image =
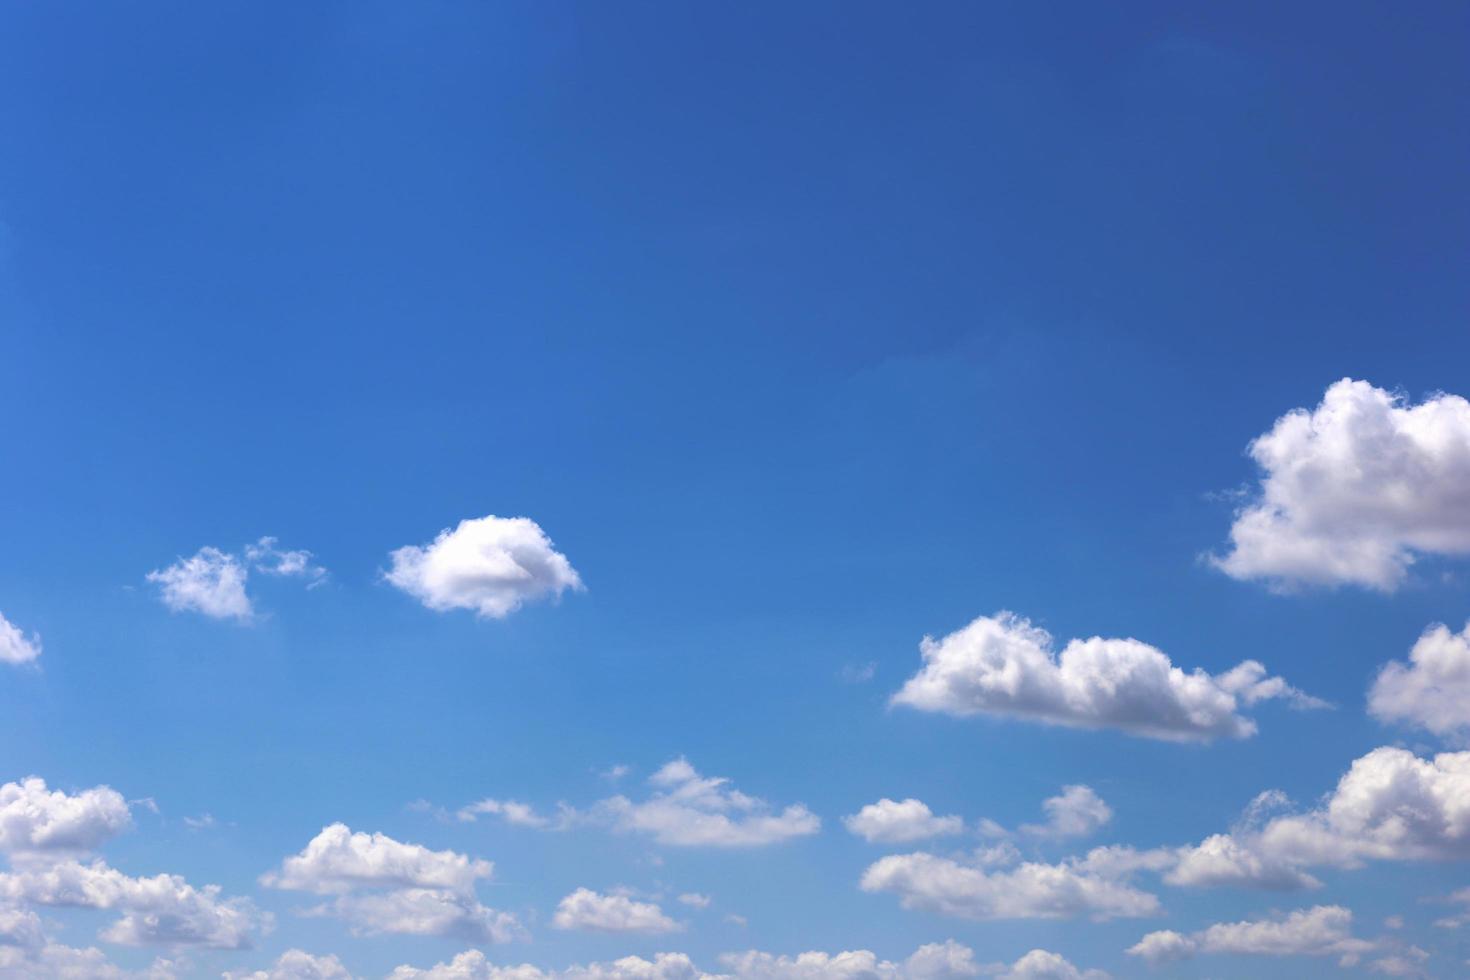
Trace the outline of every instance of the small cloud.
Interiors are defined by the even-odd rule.
[[[869,682],[875,677],[877,666],[876,661],[869,661],[861,664],[853,663],[844,664],[839,671],[839,677],[844,683],[853,684],[861,684]]]
[[[694,908],[703,909],[709,907],[712,901],[710,896],[698,893],[691,893],[679,894],[677,901],[681,903]]]

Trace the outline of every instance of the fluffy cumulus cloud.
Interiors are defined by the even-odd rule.
[[[887,856],[868,866],[860,881],[864,891],[895,893],[904,907],[973,920],[1088,918],[1100,921],[1115,918],[1140,917],[1158,914],[1160,907],[1157,898],[1128,884],[1125,873],[1112,873],[1077,862],[1048,864],[1030,862],[999,871],[986,866],[985,860],[965,861],[923,852]]]
[[[493,864],[451,851],[433,851],[421,845],[403,843],[380,833],[354,833],[344,824],[336,823],[326,827],[298,854],[285,859],[280,870],[262,876],[262,883],[271,887],[315,892],[321,894],[341,893],[364,887],[415,887],[444,889],[462,893],[470,892],[476,880],[492,876]]]
[[[993,617],[980,617],[962,629],[937,640],[927,636],[920,644],[924,665],[892,699],[894,704],[959,716],[985,714],[1087,729],[1116,729],[1138,736],[1177,741],[1205,741],[1221,737],[1242,738],[1255,734],[1256,724],[1239,711],[1267,698],[1282,698],[1299,707],[1321,705],[1249,660],[1220,676],[1177,668],[1162,651],[1134,639],[1073,639],[1056,655],[1050,634],[1022,618],[1003,612]]]
[[[180,976],[175,962],[160,958],[140,971],[126,970],[111,962],[102,951],[94,947],[78,948],[56,943],[48,943],[43,946],[30,948],[0,945],[0,975],[9,980],[175,980]]]
[[[104,785],[72,794],[50,789],[40,777],[30,777],[21,781],[0,784],[0,851],[13,855],[45,853],[78,853],[90,851],[133,825],[129,808],[121,794]]]
[[[1249,452],[1261,471],[1260,485],[1250,501],[1235,515],[1228,552],[1214,562],[1234,578],[1264,580],[1277,586],[1353,584],[1388,591],[1398,588],[1418,555],[1459,556],[1470,554],[1470,402],[1455,395],[1437,394],[1413,406],[1401,396],[1361,381],[1342,379],[1329,387],[1317,408],[1290,411],[1250,444]]]
[[[1320,883],[1305,870],[1312,867],[1356,868],[1371,860],[1441,860],[1470,858],[1470,752],[1449,752],[1424,759],[1402,748],[1380,747],[1355,760],[1320,805],[1304,812],[1284,812],[1265,820],[1259,813],[1225,834],[1215,834],[1196,846],[1157,852],[1168,855],[1166,881],[1173,885],[1198,887],[1227,886],[1285,889],[1317,887]],[[1270,792],[1257,799],[1278,808],[1285,806],[1282,794]]]
[[[1034,836],[1054,838],[1082,837],[1091,835],[1110,821],[1113,815],[1111,808],[1094,790],[1084,785],[1064,786],[1061,793],[1044,801],[1043,808],[1047,816],[1045,823],[1024,825],[1020,830]]]
[[[476,949],[462,953],[450,960],[425,969],[401,965],[388,980],[959,980],[976,976],[1000,977],[1004,980],[1108,980],[1108,975],[1096,970],[1080,971],[1058,954],[1043,950],[1033,950],[1010,965],[977,963],[972,949],[952,941],[924,945],[903,961],[883,960],[867,949],[834,953],[811,951],[788,956],[755,950],[722,955],[718,972],[704,972],[684,953],[659,953],[652,959],[633,956],[614,961],[573,966],[560,970],[545,970],[529,965],[495,965]]]
[[[1378,943],[1352,936],[1352,911],[1340,906],[1318,906],[1308,909],[1294,911],[1282,918],[1214,924],[1203,930],[1188,934],[1168,930],[1149,933],[1127,951],[1152,963],[1175,961],[1198,954],[1241,954],[1271,956],[1333,956],[1346,966],[1356,964],[1362,956],[1379,948]]]
[[[373,935],[392,934],[448,937],[476,943],[506,943],[527,938],[526,931],[514,915],[483,906],[474,896],[441,889],[419,888],[402,888],[393,890],[341,895],[329,903],[306,911],[309,916],[333,916],[346,922],[355,935]]]
[[[730,788],[728,779],[702,777],[687,760],[680,758],[665,765],[648,779],[654,790],[647,799],[635,802],[621,795],[597,803],[591,818],[608,822],[618,831],[650,835],[661,844],[677,846],[748,847],[772,844],[817,833],[821,821],[802,804],[792,804],[777,812],[767,802]]]
[[[604,894],[585,888],[578,888],[559,902],[552,924],[559,929],[619,933],[663,934],[680,930],[682,925],[665,915],[657,904],[637,901],[625,893]]]
[[[228,553],[211,546],[202,547],[194,556],[179,559],[171,565],[148,573],[147,580],[159,587],[162,600],[173,611],[193,611],[212,618],[249,622],[256,614],[253,602],[246,590],[247,581],[252,570],[270,575],[305,579],[308,589],[324,580],[327,571],[313,563],[311,553],[303,550],[282,551],[275,538],[267,536],[246,547],[241,554]]]
[[[501,800],[487,798],[458,809],[456,816],[461,822],[475,822],[481,815],[497,816],[512,825],[540,829],[547,829],[553,827],[553,820],[537,813],[531,805],[512,800]],[[563,823],[570,822],[571,814],[565,809],[562,814]]]
[[[911,798],[899,802],[885,798],[861,808],[858,813],[845,817],[843,821],[849,831],[871,843],[906,843],[938,836],[959,834],[965,829],[960,816],[937,816],[921,801]]]
[[[40,634],[33,633],[28,637],[0,613],[0,663],[19,665],[32,663],[40,657],[42,650]]]
[[[1470,624],[1457,634],[1441,623],[1427,629],[1410,650],[1408,664],[1393,660],[1382,669],[1370,689],[1368,703],[1370,712],[1381,720],[1418,726],[1439,735],[1463,737],[1470,732]]]
[[[285,952],[269,968],[248,972],[225,972],[222,980],[353,980],[352,974],[335,955],[316,956],[298,949],[292,949]]]
[[[434,610],[468,609],[486,618],[504,618],[528,602],[561,595],[565,590],[581,590],[582,581],[564,554],[558,553],[537,522],[525,517],[503,518],[492,515],[463,521],[453,530],[445,529],[427,546],[408,545],[392,552],[386,580]]]
[[[13,904],[115,910],[122,915],[100,934],[105,941],[123,945],[237,949],[249,947],[254,936],[271,928],[270,915],[259,912],[247,898],[223,899],[217,885],[196,888],[175,874],[133,878],[98,861],[86,865],[73,860],[0,874],[0,899]]]
[[[339,822],[324,828],[299,854],[286,858],[279,869],[261,876],[262,885],[335,896],[333,900],[305,911],[307,915],[337,917],[347,922],[354,933],[361,935],[390,934],[443,936],[484,943],[510,942],[526,935],[515,916],[480,905],[474,893],[475,881],[491,876],[493,864],[452,851],[435,851],[418,844],[403,843],[380,833],[355,833]]]
[[[1110,980],[1110,975],[1104,971],[1095,969],[1079,969],[1059,954],[1041,949],[1029,951],[1007,970],[1000,974],[1000,980]]]

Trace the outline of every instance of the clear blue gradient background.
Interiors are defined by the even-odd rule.
[[[1426,624],[1470,617],[1465,568],[1431,563],[1392,598],[1350,589],[1283,598],[1226,578],[1199,560],[1224,542],[1251,438],[1346,374],[1411,393],[1470,392],[1468,9],[1464,4],[407,4],[6,4],[0,26],[0,612],[45,639],[41,671],[0,673],[0,780],[35,773],[70,789],[104,783],[162,807],[105,851],[127,873],[176,872],[276,910],[280,928],[253,953],[194,955],[200,973],[265,965],[288,945],[335,953],[364,975],[448,958],[464,946],[446,939],[349,937],[340,922],[291,916],[308,897],[256,888],[255,879],[332,821],[497,861],[482,901],[530,917],[534,944],[486,950],[496,961],[555,965],[677,948],[711,969],[718,951],[869,948],[890,959],[949,936],[1007,963],[1037,945],[1126,977],[1143,971],[1121,951],[1145,933],[1333,901],[1351,906],[1365,935],[1396,913],[1444,968],[1470,953],[1419,899],[1464,885],[1463,866],[1394,864],[1324,875],[1328,888],[1304,895],[1160,888],[1162,920],[976,923],[942,919],[857,890],[860,871],[883,852],[846,834],[839,818],[882,796],[918,796],[939,812],[1020,824],[1064,783],[1090,783],[1117,812],[1098,842],[1182,844],[1225,829],[1255,793],[1274,786],[1309,804],[1367,749],[1416,739],[1367,718],[1362,695],[1377,665],[1404,654]],[[1134,636],[1209,671],[1252,657],[1339,709],[1310,714],[1262,706],[1259,737],[1205,747],[887,709],[886,698],[918,665],[917,642],[1003,608],[1029,616],[1058,636]],[[582,804],[610,792],[595,771],[628,762],[637,780],[679,754],[775,804],[803,801],[824,818],[822,835],[752,852],[684,851],[590,831],[548,836],[492,823],[449,825],[405,807],[416,798],[452,808],[485,796]],[[498,622],[431,612],[379,581],[390,550],[486,513],[534,517],[579,570],[589,589]],[[207,544],[235,549],[265,533],[314,552],[333,574],[320,590],[252,579],[265,620],[248,628],[166,611],[143,575]],[[684,936],[645,938],[558,933],[548,926],[554,903],[577,885],[712,893]],[[1200,957],[1173,976],[1300,977],[1303,962]],[[67,938],[86,946],[103,917],[75,915]],[[871,683],[843,683],[843,666],[873,661]],[[190,833],[179,818],[207,811],[223,826]]]

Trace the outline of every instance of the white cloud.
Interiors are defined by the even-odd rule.
[[[168,960],[158,959],[141,971],[124,970],[113,963],[96,947],[76,948],[54,943],[35,949],[0,946],[0,975],[9,980],[176,980],[176,965]]]
[[[265,574],[284,577],[299,577],[306,580],[308,589],[316,587],[325,580],[327,573],[326,569],[314,563],[312,552],[305,550],[283,550],[277,547],[278,541],[274,536],[263,536],[255,544],[247,546],[244,553],[245,561],[250,567]]]
[[[1267,678],[1261,665],[1248,661],[1216,677],[1197,669],[1189,674],[1174,665],[1163,652],[1138,640],[1095,638],[1069,641],[1058,657],[1052,650],[1052,636],[1024,619],[1004,612],[992,617],[980,617],[962,629],[938,640],[926,636],[920,644],[924,665],[891,700],[895,704],[960,716],[988,714],[1087,729],[1115,728],[1138,736],[1177,741],[1206,741],[1220,737],[1246,738],[1256,732],[1256,724],[1239,713],[1240,708],[1270,697],[1286,698],[1299,707],[1318,703],[1276,678]]]
[[[353,980],[352,974],[335,955],[316,956],[297,949],[291,949],[282,954],[270,968],[246,973],[226,972],[222,980]]]
[[[927,805],[917,799],[909,798],[899,802],[884,797],[874,804],[866,805],[856,814],[845,817],[843,821],[849,831],[871,843],[905,843],[937,836],[957,834],[963,832],[963,819],[957,816],[936,817]]]
[[[310,915],[332,915],[348,923],[355,935],[395,934],[450,937],[476,943],[505,943],[527,938],[526,932],[514,915],[483,906],[471,895],[443,889],[425,888],[402,888],[386,891],[341,895],[327,905],[309,911]]]
[[[525,937],[524,929],[513,915],[482,906],[474,896],[475,881],[492,875],[493,863],[450,851],[433,851],[421,845],[400,842],[380,833],[355,833],[339,822],[324,828],[300,853],[284,860],[280,870],[261,876],[262,885],[338,896],[331,902],[308,910],[307,915],[332,915],[345,920],[356,934],[370,935],[383,933],[446,936],[473,942],[506,942]]]
[[[1460,556],[1470,553],[1470,403],[1458,396],[1440,393],[1412,406],[1402,397],[1364,382],[1344,378],[1329,387],[1315,410],[1295,409],[1250,444],[1249,451],[1262,474],[1255,498],[1237,513],[1230,532],[1230,551],[1214,563],[1233,578],[1265,580],[1277,586],[1353,584],[1390,592],[1402,583],[1409,567],[1419,555]]]
[[[658,904],[639,902],[624,894],[602,894],[586,888],[578,888],[559,902],[552,924],[558,929],[592,931],[615,933],[642,933],[657,934],[678,931],[682,926],[664,914]]]
[[[988,871],[977,862],[964,863],[925,852],[886,856],[868,867],[861,878],[861,888],[869,892],[887,891],[897,894],[904,908],[920,909],[950,916],[977,920],[1090,917],[1095,920],[1155,915],[1160,911],[1156,896],[1133,888],[1119,877],[1101,873],[1076,863],[1057,864],[1025,863],[1006,871]]]
[[[401,843],[383,834],[354,833],[344,824],[336,823],[326,827],[297,855],[285,859],[280,871],[262,875],[261,883],[276,888],[310,891],[321,894],[340,893],[363,887],[412,887],[444,889],[463,894],[472,891],[474,882],[493,873],[493,863],[468,857],[453,851],[433,851],[421,845]]]
[[[1335,956],[1345,965],[1353,965],[1363,954],[1379,949],[1379,944],[1351,936],[1352,912],[1340,906],[1318,906],[1292,912],[1283,918],[1214,924],[1201,931],[1186,935],[1173,931],[1151,932],[1126,952],[1154,963],[1168,962],[1199,954],[1244,954],[1274,956]]]
[[[691,907],[701,909],[707,908],[712,904],[712,900],[710,896],[698,893],[681,893],[676,899],[681,903]]]
[[[243,556],[225,552],[215,547],[205,546],[192,557],[179,559],[168,567],[148,573],[145,579],[160,586],[162,602],[173,611],[194,611],[210,617],[249,622],[255,615],[253,603],[246,590],[247,580],[252,569],[266,574],[307,579],[309,589],[324,580],[326,570],[311,563],[311,553],[307,551],[283,551],[277,548],[275,538],[267,536],[244,549]]]
[[[1466,734],[1470,729],[1470,624],[1458,634],[1441,624],[1436,624],[1425,631],[1411,649],[1408,664],[1396,661],[1388,663],[1381,671],[1370,689],[1368,703],[1370,713],[1381,720],[1416,725],[1442,736]]]
[[[1262,852],[1246,839],[1230,834],[1216,834],[1207,838],[1198,845],[1179,849],[1177,863],[1165,876],[1165,881],[1173,885],[1188,887],[1246,887],[1273,890],[1289,890],[1320,887],[1320,882],[1293,864],[1289,858]]]
[[[512,800],[499,800],[488,798],[461,808],[455,815],[461,822],[475,822],[480,815],[493,815],[501,817],[505,822],[514,825],[540,829],[548,828],[552,822],[539,814],[530,805]]]
[[[1083,785],[1065,785],[1061,793],[1044,801],[1043,807],[1048,817],[1044,824],[1023,825],[1021,830],[1034,836],[1054,838],[1081,837],[1091,835],[1112,819],[1112,810],[1090,787]]]
[[[42,645],[40,635],[33,632],[29,638],[17,627],[0,614],[0,663],[20,665],[34,662],[42,654]]]
[[[1443,753],[1423,759],[1404,749],[1382,746],[1357,759],[1319,806],[1305,812],[1287,813],[1262,821],[1259,812],[1229,833],[1213,835],[1198,845],[1174,850],[1175,862],[1164,880],[1180,886],[1241,886],[1279,889],[1316,887],[1321,884],[1304,869],[1311,867],[1355,868],[1370,860],[1444,860],[1470,858],[1470,752]],[[1257,798],[1279,808],[1284,798],[1272,791]]]
[[[21,781],[0,784],[0,852],[23,854],[38,852],[77,853],[89,851],[132,826],[131,814],[124,798],[110,787],[100,786],[71,795],[58,790],[48,790],[45,781],[38,777],[29,777]]]
[[[391,552],[392,568],[384,575],[388,582],[419,600],[432,610],[469,609],[484,618],[505,618],[525,603],[583,588],[582,581],[565,556],[553,549],[552,543],[536,522],[526,517],[502,518],[493,515],[463,521],[452,531],[445,529],[428,546],[406,546]]]
[[[530,965],[494,965],[479,950],[470,950],[428,969],[399,966],[388,980],[956,980],[983,975],[1003,974],[1003,980],[1107,980],[1107,975],[1098,971],[1078,971],[1058,955],[1035,949],[1011,966],[977,964],[972,950],[952,940],[923,946],[902,962],[883,960],[867,949],[832,953],[813,951],[792,955],[780,955],[754,950],[722,955],[720,973],[708,973],[698,968],[686,954],[661,952],[651,959],[631,956],[614,961],[573,966],[559,970],[546,970]]]
[[[728,787],[728,779],[703,777],[683,758],[668,763],[649,778],[656,791],[647,799],[636,803],[621,795],[596,803],[593,818],[607,820],[617,830],[651,835],[659,843],[674,846],[747,847],[767,845],[818,832],[821,821],[801,804],[789,805],[777,814],[766,802]]]
[[[1035,949],[1024,955],[1007,971],[1000,975],[1000,980],[1110,980],[1109,974],[1104,971],[1095,969],[1081,970],[1057,953],[1039,949]]]
[[[574,966],[558,971],[546,971],[528,964],[505,966],[493,964],[479,950],[469,950],[454,957],[451,961],[423,969],[404,965],[395,969],[387,980],[716,980],[695,968],[687,955],[676,953],[659,953],[651,960],[631,956],[610,962]]]
[[[11,902],[46,906],[117,910],[123,915],[100,934],[104,940],[123,945],[149,945],[235,949],[248,947],[255,933],[269,930],[272,920],[245,898],[221,899],[219,886],[196,888],[177,875],[165,874],[134,879],[98,861],[86,865],[68,862],[0,874],[0,897]]]

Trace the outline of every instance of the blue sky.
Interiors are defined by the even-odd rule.
[[[794,963],[723,960],[724,954],[870,951],[884,976],[1301,977],[1305,972],[1461,976],[1470,948],[1453,919],[1470,849],[1469,711],[1470,397],[1467,11],[1459,4],[923,4],[159,4],[6,6],[0,20],[0,852],[0,976],[112,975],[366,978],[449,963],[465,950],[571,977],[573,966],[680,952],[702,973],[798,976]],[[117,878],[64,902],[39,882],[47,867]],[[1230,882],[1189,870],[1211,835],[1230,835]],[[478,926],[399,915],[409,898],[465,912]],[[950,939],[973,953],[940,970],[909,955]],[[350,827],[335,865],[308,846],[337,823]],[[518,820],[460,809],[484,799],[531,806]],[[515,918],[498,944],[480,907]],[[176,874],[146,900],[133,881]],[[1103,870],[1100,846],[1132,849]]]

